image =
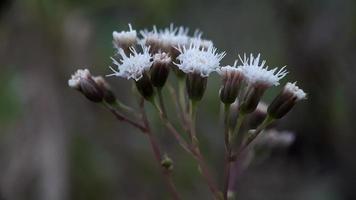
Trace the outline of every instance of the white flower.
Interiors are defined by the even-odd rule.
[[[296,101],[297,101],[301,100],[306,99],[307,95],[305,92],[296,85],[296,82],[292,83],[289,82],[285,85],[284,90],[284,91],[292,94],[296,99]]]
[[[146,45],[149,46],[149,44],[154,43],[159,44],[160,42],[160,35],[157,30],[156,26],[153,26],[153,30],[152,31],[148,31],[147,29],[140,31],[140,35],[141,34],[143,38],[141,39],[139,43],[142,45]]]
[[[80,83],[81,79],[89,79],[91,76],[90,71],[87,69],[79,69],[70,77],[72,78],[68,80],[68,86],[75,89],[79,89],[80,87]]]
[[[218,74],[222,76],[228,73],[235,72],[241,72],[242,74],[242,70],[240,66],[237,66],[237,62],[238,62],[236,59],[234,63],[231,67],[230,65],[224,66],[217,70],[218,73],[220,73]]]
[[[168,54],[164,52],[162,52],[154,54],[153,58],[153,62],[165,63],[168,64],[170,63],[172,59],[171,58]]]
[[[148,70],[151,67],[152,63],[152,57],[149,52],[149,47],[141,46],[142,48],[142,53],[138,53],[134,48],[130,48],[131,53],[128,57],[123,50],[124,49],[119,49],[118,52],[121,57],[120,62],[119,62],[113,58],[110,58],[113,60],[113,64],[117,66],[118,70],[117,71],[110,67],[113,71],[114,73],[108,76],[113,76],[111,75],[122,77],[128,79],[133,79],[137,81],[142,78],[144,72]]]
[[[126,47],[130,46],[136,43],[137,41],[137,35],[136,30],[133,30],[131,24],[128,24],[129,28],[129,31],[123,31],[119,32],[115,31],[112,33],[115,47],[117,48],[124,47],[122,46]]]
[[[189,29],[181,26],[177,28],[172,24],[170,24],[170,27],[159,31],[159,37],[162,43],[162,45],[169,47],[176,47],[180,46],[187,45],[189,41],[189,38],[188,33]]]
[[[278,72],[276,68],[269,70],[267,65],[266,67],[265,65],[266,61],[264,59],[261,64],[260,61],[260,54],[255,58],[252,53],[251,55],[250,53],[250,58],[246,58],[246,56],[244,53],[244,58],[242,59],[239,54],[239,57],[242,63],[242,66],[240,66],[242,70],[244,75],[249,83],[255,85],[262,85],[266,87],[276,86],[279,85],[279,80],[280,80],[288,73],[285,69],[285,66],[281,68]]]
[[[194,44],[195,45],[199,46],[203,48],[208,48],[209,46],[213,46],[213,42],[211,40],[203,39],[202,40],[202,35],[203,33],[198,30],[196,30],[194,34],[194,36],[189,38],[189,42]]]
[[[181,47],[177,48],[180,53],[180,55],[176,58],[181,62],[179,63],[175,63],[175,65],[177,65],[179,69],[186,73],[198,73],[203,77],[208,77],[211,72],[215,71],[220,67],[220,63],[221,59],[225,56],[225,52],[220,53],[216,53],[217,49],[212,46],[208,47],[207,49],[203,49],[196,45],[190,43],[189,47],[183,46],[184,47],[180,46]]]

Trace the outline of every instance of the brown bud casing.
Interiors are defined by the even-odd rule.
[[[112,91],[110,86],[108,82],[101,76],[96,76],[98,77],[93,77],[93,79],[96,83],[101,89],[102,90],[104,95],[104,99],[107,103],[112,104],[116,102],[116,98],[113,92]]]
[[[84,95],[90,100],[94,102],[99,102],[103,101],[104,95],[103,91],[101,89],[95,82],[91,77],[87,78],[82,78],[80,81],[80,87],[79,91]]]
[[[151,77],[151,81],[154,87],[162,88],[166,82],[169,74],[171,62],[171,58],[165,53],[157,53],[159,54],[155,54],[153,63],[150,71]]]
[[[265,87],[260,87],[252,85],[248,86],[246,93],[242,101],[242,103],[240,107],[240,112],[247,114],[253,112],[257,107],[266,89]]]
[[[223,103],[228,104],[232,104],[236,99],[238,95],[242,80],[243,80],[243,76],[241,72],[237,71],[226,71],[225,73],[224,71],[222,75],[223,79],[223,84],[220,90],[220,98]]]
[[[154,91],[153,86],[150,80],[150,79],[146,73],[143,73],[143,76],[139,80],[135,82],[137,88],[140,94],[147,100],[151,100],[152,96],[153,98]]]
[[[207,83],[207,77],[203,77],[198,73],[193,73],[195,72],[187,74],[186,83],[187,92],[189,99],[193,100],[194,101],[200,101],[202,98],[206,89]]]
[[[282,91],[272,102],[269,106],[267,111],[270,116],[276,119],[282,118],[285,115],[292,109],[296,102],[297,98],[292,93],[284,91]]]

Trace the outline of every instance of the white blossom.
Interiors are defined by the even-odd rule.
[[[238,60],[235,60],[234,64],[232,66],[230,65],[224,66],[217,70],[217,71],[219,74],[220,75],[225,75],[226,73],[241,72],[242,74],[242,68],[239,66],[237,66]]]
[[[128,79],[133,79],[137,81],[142,78],[144,72],[151,68],[152,62],[152,57],[150,53],[149,52],[149,47],[144,46],[140,46],[142,47],[142,53],[138,53],[135,48],[131,47],[130,50],[131,52],[129,56],[126,55],[123,49],[119,48],[118,53],[121,57],[120,61],[118,61],[113,58],[111,58],[113,62],[113,64],[117,66],[118,70],[115,70],[111,67],[110,67],[113,71],[115,73],[108,75],[111,76],[117,76],[122,77]]]
[[[297,101],[301,100],[306,99],[307,95],[305,92],[296,85],[296,82],[292,83],[288,82],[285,86],[284,88],[284,92],[287,92],[292,94],[296,99],[296,101]]]
[[[112,33],[115,47],[118,48],[130,46],[136,43],[137,41],[137,34],[136,30],[132,29],[132,28],[131,24],[128,24],[129,28],[129,31],[123,31],[119,32],[115,31]]]
[[[91,77],[90,71],[87,69],[79,69],[70,77],[72,78],[68,80],[68,86],[75,89],[79,89],[80,87],[80,83],[81,79],[87,79]]]
[[[266,87],[276,86],[279,85],[279,80],[280,80],[284,77],[285,77],[288,72],[285,70],[285,66],[278,70],[278,68],[268,69],[267,65],[265,66],[266,61],[264,59],[260,64],[260,54],[257,55],[257,57],[254,57],[253,54],[250,54],[250,58],[246,58],[246,57],[245,53],[243,59],[239,56],[240,59],[242,63],[241,68],[243,73],[247,80],[250,84],[262,85]]]
[[[178,27],[174,27],[174,25],[170,23],[170,27],[159,31],[160,40],[164,46],[172,47],[176,47],[180,46],[187,45],[189,41],[189,38],[188,33],[189,29],[182,26]]]
[[[208,47],[207,49],[203,49],[198,46],[191,43],[189,47],[183,46],[179,46],[181,47],[177,48],[180,53],[180,54],[177,58],[177,60],[181,62],[174,64],[177,65],[179,69],[186,73],[198,73],[203,77],[208,77],[211,72],[216,71],[219,69],[221,59],[225,56],[225,52],[220,53],[216,53],[217,49],[212,46]]]

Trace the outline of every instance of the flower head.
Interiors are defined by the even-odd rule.
[[[285,86],[284,88],[284,92],[292,94],[293,97],[295,97],[295,100],[298,101],[302,100],[307,98],[307,94],[301,89],[296,85],[296,82],[292,83],[288,82]]]
[[[181,70],[186,73],[196,73],[200,74],[200,76],[204,77],[208,77],[211,72],[217,71],[220,66],[221,59],[225,56],[225,52],[217,53],[217,49],[212,46],[203,49],[196,45],[192,43],[187,47],[185,46],[177,48],[180,54],[176,59],[181,62],[174,64]]]
[[[257,57],[254,57],[253,54],[250,54],[250,58],[246,58],[246,57],[245,53],[243,60],[239,55],[240,61],[241,59],[242,64],[241,68],[249,84],[262,86],[266,88],[279,85],[279,80],[281,80],[288,73],[285,69],[285,67],[283,67],[279,70],[275,68],[269,70],[267,65],[266,67],[265,65],[266,61],[264,59],[260,64],[260,54],[257,55]]]
[[[284,87],[282,91],[277,96],[268,107],[268,114],[272,117],[276,119],[278,119],[282,117],[289,112],[296,103],[301,100],[306,99],[306,93],[296,85],[296,83],[297,82],[293,83],[288,82]]]
[[[115,31],[112,33],[113,37],[113,42],[115,47],[118,48],[128,48],[133,45],[137,43],[137,35],[136,30],[133,30],[131,24],[128,24],[129,28],[129,31],[123,31],[119,32]]]
[[[153,57],[153,63],[150,71],[151,77],[151,81],[154,86],[159,88],[163,87],[168,77],[170,69],[171,61],[171,57],[169,57],[167,53],[163,52],[159,53],[156,53]]]
[[[241,84],[244,79],[244,76],[240,68],[241,67],[236,67],[237,65],[237,61],[235,61],[233,66],[228,65],[228,66],[221,67],[218,71],[218,73],[222,76],[223,80],[222,86],[220,90],[220,98],[223,103],[228,104],[232,104],[236,99],[238,95]]]
[[[161,47],[160,35],[157,30],[156,26],[153,26],[153,30],[152,31],[148,31],[147,29],[140,31],[140,35],[141,34],[143,38],[139,42],[141,45],[150,46],[150,51],[154,53],[156,53],[160,51]]]
[[[120,62],[114,59],[115,58],[110,58],[113,60],[113,64],[117,66],[119,70],[113,70],[115,69],[111,68],[112,69],[114,73],[110,75],[113,75],[121,77],[128,79],[133,79],[137,81],[142,78],[144,72],[151,68],[152,62],[152,57],[150,53],[149,52],[149,47],[141,46],[142,48],[142,53],[138,53],[135,48],[131,47],[129,52],[131,52],[129,56],[126,55],[123,49],[119,48],[118,52],[121,57]]]
[[[100,86],[98,86],[96,82],[94,80],[88,69],[79,69],[74,73],[68,81],[68,83],[69,87],[73,88],[79,91],[91,101],[96,102],[100,102],[104,99],[104,94]]]
[[[87,69],[78,69],[71,77],[68,81],[68,86],[75,89],[80,89],[80,81],[83,79],[87,79],[91,78],[91,75],[89,70]]]
[[[195,45],[200,46],[200,48],[209,48],[209,46],[213,46],[213,42],[211,40],[203,39],[202,40],[202,35],[203,33],[198,30],[196,30],[193,37],[190,37],[189,42],[194,44]]]
[[[163,46],[167,47],[167,48],[183,46],[188,44],[189,40],[189,38],[188,33],[189,29],[182,26],[178,27],[174,27],[174,25],[170,23],[170,27],[159,31],[160,40],[161,40]]]

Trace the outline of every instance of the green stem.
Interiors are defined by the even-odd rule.
[[[230,108],[231,104],[224,104],[224,122],[225,126],[224,128],[225,146],[225,168],[224,187],[223,194],[224,200],[227,200],[228,198],[228,191],[230,178],[231,162],[231,154],[232,152],[230,144],[230,139],[231,135],[230,133],[229,122]]]
[[[246,116],[246,114],[240,112],[235,126],[231,131],[231,136],[229,142],[231,146],[234,144],[235,140],[239,133],[243,123]]]
[[[191,140],[193,147],[197,148],[198,144],[198,141],[196,133],[196,118],[197,102],[192,100],[190,100],[189,113],[191,119],[190,124],[190,134]]]
[[[157,88],[157,90],[159,102],[160,107],[162,111],[162,115],[163,114],[166,119],[167,117],[167,113],[165,108],[164,101],[162,94],[162,88]]]
[[[180,105],[182,110],[185,115],[186,112],[186,106],[185,89],[185,79],[183,78],[178,78],[178,85],[179,99]]]
[[[275,119],[268,115],[267,115],[263,122],[258,126],[254,132],[249,135],[248,136],[245,141],[242,145],[239,151],[239,154],[245,150],[254,140],[265,128],[273,122],[275,121]]]

